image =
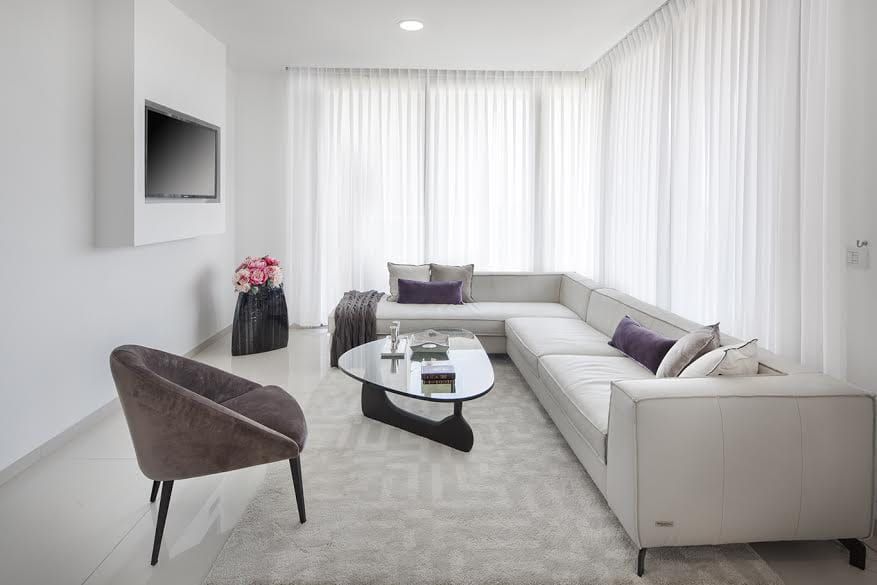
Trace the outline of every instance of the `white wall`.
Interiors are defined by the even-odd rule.
[[[871,266],[868,270],[846,269],[847,379],[858,387],[877,392],[877,354],[874,343],[877,326],[877,78],[873,75],[877,68],[877,37],[873,33],[873,24],[877,19],[877,3],[872,0],[846,0],[839,2],[833,0],[828,3],[829,14],[827,108],[828,123],[826,176],[829,192],[835,194],[835,204],[843,208],[845,243],[854,246],[856,239],[871,241]]]
[[[240,71],[236,73],[235,117],[236,121],[236,191],[241,199],[236,211],[237,256],[272,254],[288,265],[286,251],[287,210],[285,192],[285,172],[284,159],[286,147],[287,121],[286,98],[286,75],[281,71],[274,73]]]
[[[0,470],[113,399],[115,392],[108,368],[109,351],[121,343],[140,343],[179,353],[186,352],[231,322],[234,298],[229,279],[234,261],[234,222],[225,234],[135,248],[99,249],[94,246],[95,220],[94,149],[95,145],[94,38],[94,7],[91,0],[5,0],[0,21],[0,69],[4,75],[0,106],[0,245],[6,277],[0,292]],[[233,205],[233,194],[229,188],[228,201]]]

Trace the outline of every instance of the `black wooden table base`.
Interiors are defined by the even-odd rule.
[[[471,451],[474,443],[474,437],[472,429],[462,415],[462,402],[453,402],[454,409],[453,414],[439,421],[435,421],[401,409],[390,401],[384,389],[378,386],[363,382],[361,396],[362,413],[367,417],[465,452]]]

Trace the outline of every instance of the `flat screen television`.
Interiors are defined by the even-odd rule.
[[[218,127],[184,114],[151,102],[146,102],[145,147],[145,195],[148,200],[192,199],[210,201],[219,201],[219,161],[220,135]]]

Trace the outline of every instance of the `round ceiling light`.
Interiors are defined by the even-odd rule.
[[[398,23],[399,26],[402,30],[410,32],[420,31],[424,26],[423,22],[418,20],[411,19],[407,20],[403,20]]]

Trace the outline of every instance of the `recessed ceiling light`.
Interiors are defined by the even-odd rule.
[[[422,21],[412,19],[400,21],[398,24],[401,29],[405,31],[412,32],[418,31],[423,29],[424,25]]]

